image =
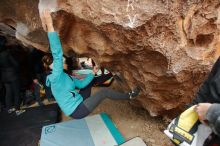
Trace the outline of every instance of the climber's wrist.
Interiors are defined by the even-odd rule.
[[[48,24],[47,25],[47,31],[50,32],[54,32],[54,28],[52,23]]]

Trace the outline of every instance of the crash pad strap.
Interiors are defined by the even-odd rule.
[[[106,113],[101,113],[100,115],[102,119],[105,123],[111,133],[118,145],[119,145],[125,142],[125,138],[124,138],[116,127],[113,123],[109,117]]]

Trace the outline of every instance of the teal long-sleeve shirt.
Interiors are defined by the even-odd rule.
[[[80,103],[84,100],[83,99],[82,96],[74,89],[76,88],[80,89],[85,87],[93,80],[94,76],[92,73],[87,75],[83,80],[80,80],[76,78],[72,77],[71,77],[63,71],[63,55],[61,43],[57,33],[55,32],[48,32],[48,36],[52,54],[53,58],[53,63],[52,74],[48,75],[46,81],[46,85],[50,87],[51,87],[52,92],[57,102],[64,114],[68,116],[72,114]]]

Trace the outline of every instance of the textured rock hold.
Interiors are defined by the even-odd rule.
[[[138,105],[143,107],[149,111],[152,116],[173,114],[177,110],[181,109],[184,105],[192,100],[193,96],[201,83],[205,78],[211,66],[218,56],[220,48],[219,31],[220,18],[219,0],[205,0],[201,1],[195,0],[190,0],[186,1],[180,0],[175,1],[167,0],[91,0],[49,0],[0,0],[0,33],[9,36],[14,36],[23,43],[27,45],[31,45],[41,50],[48,51],[48,43],[46,34],[43,30],[41,23],[39,12],[46,8],[51,9],[54,13],[53,15],[55,28],[59,32],[65,53],[67,53],[72,50],[82,56],[92,57],[99,65],[104,66],[115,72],[120,72],[126,80],[128,86],[131,88],[138,84],[141,86],[143,92],[138,101]]]

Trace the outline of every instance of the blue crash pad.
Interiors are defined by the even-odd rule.
[[[114,124],[108,116],[107,114],[103,113],[101,114],[87,117],[83,119],[77,120],[72,120],[65,122],[44,126],[42,130],[41,138],[40,142],[40,146],[112,146],[119,145],[125,142],[124,138],[115,126]]]

